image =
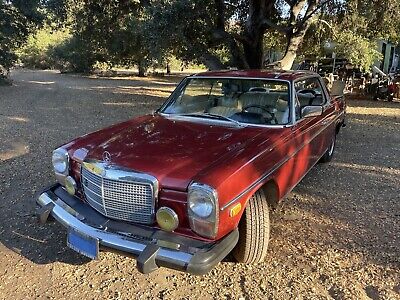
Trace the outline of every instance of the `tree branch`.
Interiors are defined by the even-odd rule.
[[[224,0],[215,0],[215,7],[217,12],[216,21],[216,28],[220,29],[221,30],[225,30],[225,7]]]
[[[322,1],[317,5],[315,7],[310,13],[310,10],[309,12],[311,5],[309,6],[305,15],[301,23],[304,23],[309,19],[319,10],[327,4],[331,2],[333,2],[333,0],[325,0],[327,1]]]
[[[272,21],[266,18],[265,18],[261,21],[260,25],[262,30],[266,30],[267,28],[271,28],[283,33],[286,33],[290,31],[292,27],[293,26],[285,26],[279,25]]]
[[[216,56],[208,51],[207,51],[201,55],[200,60],[208,69],[212,70],[223,69],[223,65],[220,59]]]

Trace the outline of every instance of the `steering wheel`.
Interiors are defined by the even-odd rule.
[[[273,119],[277,124],[277,120],[275,114],[276,108],[272,106],[268,105],[265,106],[253,104],[254,105],[249,105],[242,108],[242,112],[248,112],[248,109],[251,108],[256,108],[260,109],[264,112],[268,114],[270,116],[264,116],[266,115],[262,114],[263,117],[267,122],[271,122]]]

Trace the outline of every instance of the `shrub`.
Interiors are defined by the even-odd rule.
[[[56,68],[57,68],[64,72],[72,72],[87,73],[92,71],[93,67],[97,60],[92,50],[87,42],[86,42],[78,36],[74,36],[64,41],[60,44],[48,50],[48,54],[55,63]]]
[[[50,27],[46,27],[39,30],[33,35],[29,37],[25,46],[21,48],[18,52],[19,59],[25,66],[30,68],[47,69],[53,69],[57,68],[58,64],[56,58],[51,55],[52,49],[70,38],[70,34],[66,30],[62,31],[52,31]]]

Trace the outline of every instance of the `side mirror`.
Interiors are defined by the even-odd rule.
[[[301,113],[302,118],[313,117],[322,115],[323,111],[323,107],[321,106],[306,106],[302,108]]]

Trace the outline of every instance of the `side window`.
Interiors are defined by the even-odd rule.
[[[297,81],[295,84],[295,88],[296,96],[295,94],[296,102],[296,120],[300,119],[300,115],[301,109],[305,106],[317,106],[324,105],[327,101],[322,87],[320,82],[317,77],[313,77]]]

